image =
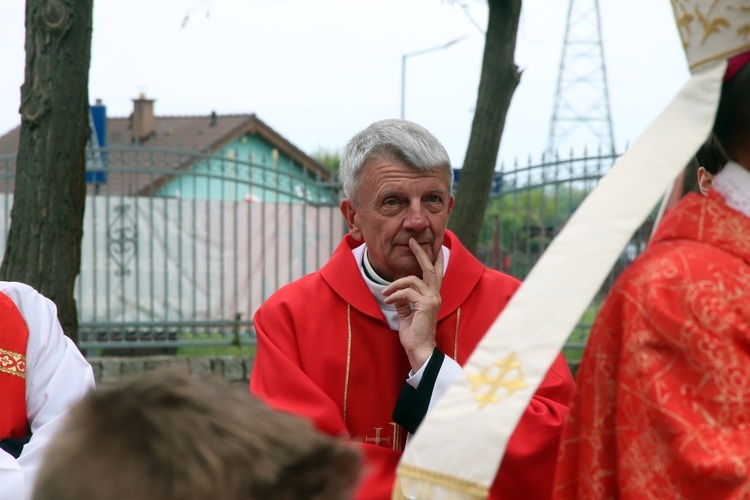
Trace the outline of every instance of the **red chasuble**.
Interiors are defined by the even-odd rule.
[[[390,499],[397,465],[404,447],[407,431],[394,423],[391,415],[410,367],[397,332],[389,328],[377,303],[365,283],[351,250],[360,244],[347,234],[330,260],[321,270],[284,287],[266,301],[254,317],[258,348],[250,383],[251,391],[276,408],[307,417],[323,432],[348,438],[361,446],[366,462],[365,477],[357,493],[359,499]],[[543,499],[551,497],[552,479],[562,423],[573,393],[573,380],[565,360],[559,356],[532,400],[512,438],[493,489],[493,498]],[[486,268],[467,251],[452,233],[447,232],[444,243],[451,251],[448,267],[442,284],[442,300],[437,329],[437,345],[442,352],[463,364],[520,284],[516,279]]]
[[[26,348],[28,341],[28,330],[25,322],[13,301],[7,296],[0,292],[0,440],[7,438],[19,439],[29,434],[25,401],[26,391]]]
[[[595,499],[614,498],[750,498],[750,219],[726,206],[719,194],[711,192],[708,198],[690,194],[665,216],[650,246],[618,279],[597,319],[583,357],[578,377],[578,391],[570,418],[564,430],[555,493],[557,498]]]

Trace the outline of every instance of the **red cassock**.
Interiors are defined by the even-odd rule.
[[[258,342],[258,348],[249,388],[273,407],[307,417],[323,432],[347,437],[360,445],[366,460],[365,476],[357,494],[359,499],[389,499],[395,478],[395,470],[404,446],[407,432],[393,421],[392,412],[410,367],[396,331],[390,329],[376,301],[367,287],[351,252],[359,243],[347,235],[323,269],[281,289],[264,303],[254,318]],[[574,392],[574,383],[565,360],[560,356],[550,370],[531,402],[511,440],[493,488],[493,498],[550,499],[556,457],[562,424]],[[447,232],[444,243],[451,251],[448,267],[442,284],[442,300],[437,329],[437,345],[442,352],[463,364],[520,284],[515,278],[486,268],[467,251],[452,233]]]
[[[609,498],[750,498],[750,219],[727,207],[719,194],[712,192],[708,198],[690,194],[665,216],[648,248],[618,279],[595,322],[578,375],[578,392],[563,435],[555,489],[556,498],[604,499]]]

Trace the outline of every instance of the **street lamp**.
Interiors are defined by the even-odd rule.
[[[401,90],[401,111],[400,116],[402,120],[404,117],[405,95],[405,83],[406,61],[408,57],[419,55],[426,53],[445,49],[466,38],[466,36],[464,36],[450,41],[442,45],[420,50],[402,55],[402,67]]]

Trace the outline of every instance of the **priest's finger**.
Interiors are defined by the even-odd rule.
[[[406,276],[408,277],[401,278],[387,285],[382,291],[383,295],[388,296],[399,290],[410,288],[423,295],[432,295],[437,294],[437,291],[432,288],[421,279],[415,276]]]
[[[432,288],[439,290],[442,279],[442,276],[438,276],[437,266],[432,263],[424,250],[414,238],[409,238],[409,246],[416,258],[423,272],[423,281]],[[439,258],[442,266],[442,250],[439,254]],[[442,275],[442,267],[440,272]]]
[[[431,290],[427,290],[425,294],[412,287],[408,286],[403,288],[393,288],[383,301],[387,304],[395,304],[401,301],[407,301],[414,305],[415,309],[425,310],[425,308],[431,308],[439,309],[441,301],[440,295]]]

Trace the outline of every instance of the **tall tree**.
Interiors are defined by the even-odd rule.
[[[448,225],[454,231],[469,250],[476,253],[484,214],[487,205],[506,116],[513,94],[520,80],[520,74],[514,60],[517,32],[522,0],[488,0],[489,15],[477,101],[468,145],[456,193],[456,203]]]
[[[25,80],[21,90],[21,130],[17,161],[14,199],[8,243],[0,271],[0,279],[24,282],[34,287],[57,304],[59,318],[66,334],[73,339],[77,340],[77,318],[74,295],[74,282],[80,270],[81,245],[85,199],[85,148],[89,133],[88,77],[91,51],[93,0],[26,0]]]

